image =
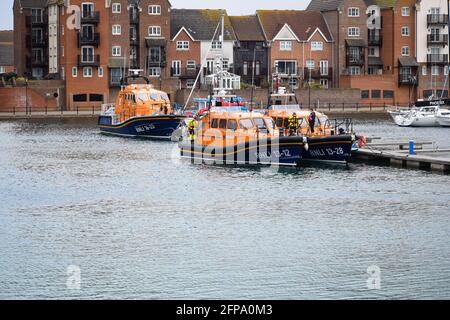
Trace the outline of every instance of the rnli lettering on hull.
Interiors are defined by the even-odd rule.
[[[344,155],[345,153],[342,147],[337,147],[335,148],[322,148],[310,150],[309,153],[311,156],[316,157],[332,156],[337,155]]]
[[[147,124],[143,125],[140,125],[135,127],[136,132],[140,133],[143,132],[150,131],[155,129],[155,125],[151,124]]]
[[[292,156],[289,149],[285,149],[281,151],[271,151],[255,153],[256,157],[260,159],[271,159],[272,157],[276,158],[280,158],[283,157],[288,158],[292,157]]]

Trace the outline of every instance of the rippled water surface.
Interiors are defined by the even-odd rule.
[[[159,299],[212,298],[289,299],[312,298],[324,299],[335,298],[450,298],[450,177],[432,173],[352,164],[349,169],[338,167],[309,167],[301,169],[280,169],[194,165],[178,159],[175,144],[108,137],[98,134],[94,122],[86,120],[60,121],[0,121],[0,298],[144,298]],[[450,147],[450,130],[438,128],[422,129],[400,129],[385,120],[358,121],[357,130],[368,135],[436,140],[440,147]],[[81,290],[67,289],[67,268],[71,265],[79,266],[81,273]],[[381,289],[370,290],[367,285],[367,269],[377,265],[381,271]]]

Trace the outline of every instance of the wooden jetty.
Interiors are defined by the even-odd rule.
[[[361,148],[352,152],[352,156],[353,160],[370,164],[379,165],[388,165],[399,168],[417,169],[444,173],[449,175],[450,171],[450,149],[442,149],[424,148],[424,146],[433,145],[433,141],[416,141],[414,145],[414,154],[409,154],[409,142],[394,141],[382,142],[375,142],[371,139],[372,142],[367,144],[364,148]]]

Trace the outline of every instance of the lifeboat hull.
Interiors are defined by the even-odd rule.
[[[340,163],[345,164],[350,160],[352,147],[355,141],[355,137],[350,135],[338,135],[336,136],[307,138],[302,136],[279,137],[278,139],[258,140],[243,144],[239,144],[225,147],[202,146],[194,143],[184,142],[180,142],[180,153],[183,158],[189,158],[194,161],[203,163],[228,164],[265,165],[298,166],[310,162]]]
[[[302,154],[302,162],[312,161],[334,163],[341,163],[346,164],[350,159],[351,155],[352,147],[355,141],[355,136],[349,135],[335,135],[333,136],[321,137],[317,137],[307,138],[307,142],[308,146]]]
[[[101,133],[111,135],[139,138],[161,139],[166,140],[170,140],[173,133],[179,126],[184,118],[183,116],[169,115],[163,115],[157,116],[134,117],[120,123],[112,124],[112,116],[100,116],[98,122]]]

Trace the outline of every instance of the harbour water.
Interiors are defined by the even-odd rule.
[[[202,299],[301,299],[390,298],[407,299],[450,298],[450,177],[428,172],[353,164],[348,167],[309,167],[298,169],[251,168],[196,165],[178,159],[174,143],[117,138],[100,135],[93,120],[23,120],[0,122],[0,298],[13,299],[95,298]],[[442,128],[398,128],[385,119],[357,120],[356,130],[370,136],[379,136],[404,140],[415,138],[435,140],[440,148],[450,148],[450,130]],[[68,287],[68,266],[76,266],[80,271],[80,289]],[[379,289],[369,286],[367,268],[379,268]]]

